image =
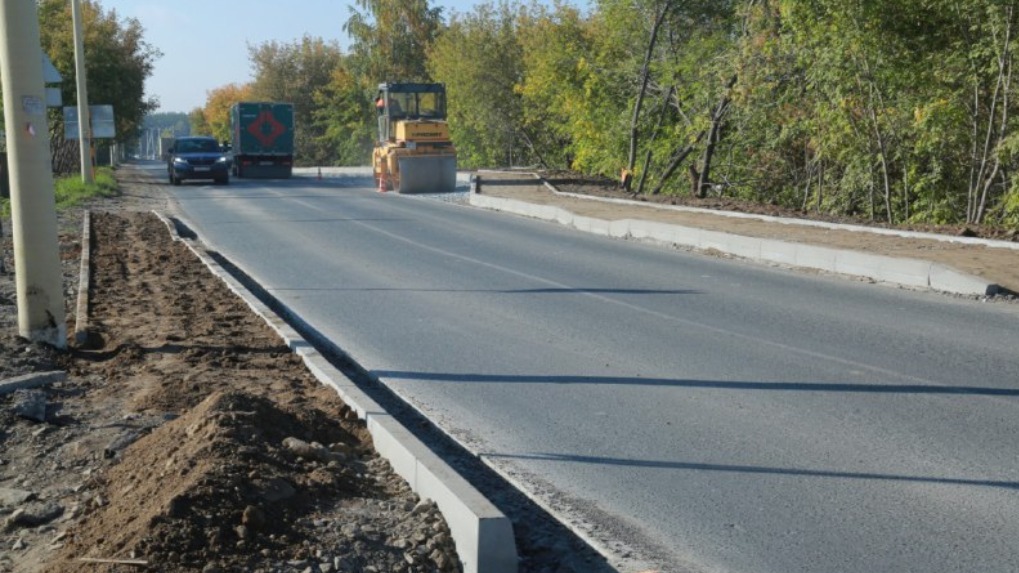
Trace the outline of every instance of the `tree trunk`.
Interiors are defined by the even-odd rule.
[[[891,202],[891,187],[888,163],[886,153],[886,145],[877,121],[876,113],[872,108],[871,112],[874,123],[875,135],[878,145],[879,160],[881,167],[882,176],[884,205],[886,210],[886,219],[889,224],[893,224],[894,220]]]
[[[698,198],[706,197],[706,191],[711,182],[710,177],[711,166],[723,119],[731,101],[730,92],[737,80],[737,76],[733,74],[726,84],[721,98],[712,115],[710,128],[707,141],[702,160],[700,173],[695,194]]]
[[[909,169],[907,164],[903,171],[903,195],[904,221],[909,221],[911,215],[910,210],[909,178]]]
[[[520,129],[518,132],[525,144],[538,161],[541,166],[546,169],[550,168],[544,157],[533,143],[533,141],[525,129]]]
[[[982,153],[977,159],[979,165],[968,196],[967,223],[977,223],[981,220],[986,203],[986,198],[990,185],[1000,167],[1000,163],[995,152],[1000,140],[994,137],[995,129],[995,118],[1000,95],[1007,103],[1008,94],[1001,95],[1006,83],[1006,74],[1010,78],[1011,65],[1005,61],[1008,57],[1010,44],[1013,9],[1009,8],[1006,20],[1005,41],[998,59],[998,75],[991,99],[983,145]],[[1001,125],[998,133],[1005,133],[1007,126]],[[1007,117],[1007,110],[1002,110],[1002,117]],[[974,114],[979,114],[979,109],[975,107]],[[992,153],[995,157],[992,164]]]
[[[973,98],[973,105],[970,119],[972,131],[971,136],[972,140],[970,164],[969,185],[967,192],[967,200],[965,218],[967,223],[971,222],[975,216],[976,195],[976,191],[978,187],[978,179],[980,171],[979,146],[980,120],[980,80],[974,71]]]
[[[825,166],[822,160],[819,166],[818,172],[817,193],[817,203],[816,212],[820,213],[823,202],[824,176],[825,169],[824,168]]]
[[[657,122],[649,143],[636,193],[634,194],[641,194],[643,193],[652,156],[652,151],[654,143],[660,131],[668,110],[668,105],[671,100],[675,90],[675,86],[670,86],[663,98]]]
[[[981,186],[979,200],[973,222],[978,224],[983,222],[985,216],[990,190],[1001,169],[1001,161],[998,149],[1008,136],[1009,102],[1012,66],[1010,49],[1013,14],[1013,8],[1009,6],[1001,53],[998,57],[999,72],[995,92],[996,96],[992,106],[992,112],[988,120],[988,140],[985,144],[985,162],[989,154],[993,154],[993,166],[986,176],[981,168]],[[1001,93],[1001,115],[995,140],[993,146],[990,145],[990,134],[994,124],[994,106],[997,102],[997,93]]]
[[[676,152],[671,159],[660,180],[651,193],[653,196],[659,194],[666,183],[672,176],[678,167],[692,152],[705,136],[707,132],[706,130],[701,130],[694,141]]]
[[[652,58],[659,31],[671,4],[671,0],[666,0],[656,18],[652,28],[641,72],[640,86],[634,106],[631,118],[629,152],[626,167],[626,172],[632,174],[635,166],[639,139],[638,123],[650,75],[650,62]],[[624,187],[629,193],[632,179],[624,178]]]
[[[886,139],[881,129],[877,112],[878,108],[884,109],[883,97],[877,85],[867,60],[865,56],[862,61],[862,70],[866,77],[866,88],[863,79],[858,72],[855,78],[860,91],[866,90],[869,102],[867,110],[876,144],[879,162],[881,169],[884,206],[886,211],[886,219],[889,224],[894,223],[891,202],[891,188]],[[871,221],[875,220],[876,216],[872,196]]]
[[[873,177],[871,177],[869,184],[869,220],[873,223],[876,219],[876,206]]]
[[[710,176],[711,164],[717,139],[718,128],[718,124],[713,118],[708,135],[706,144],[701,161],[702,169],[698,175],[695,168],[691,165],[691,172],[695,177],[693,184],[693,192],[696,197],[703,198],[707,195],[707,191],[710,186]]]
[[[804,162],[805,176],[805,187],[801,209],[802,213],[807,211],[809,202],[812,180],[811,163],[809,159],[809,152],[805,147],[804,156],[805,164]]]

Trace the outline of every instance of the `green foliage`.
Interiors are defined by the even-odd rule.
[[[847,3],[834,0],[786,0],[757,3],[748,14],[749,30],[738,63],[740,73],[733,124],[726,141],[732,157],[726,175],[734,184],[730,191],[757,199],[829,212],[896,221],[943,223],[980,220],[999,212],[1016,158],[999,152],[1013,127],[1001,119],[1015,115],[1015,87],[1002,80],[1014,54],[1015,40],[1007,48],[1003,39],[1015,35],[1015,11],[993,1],[902,0]]]
[[[584,169],[590,162],[590,154],[601,135],[593,119],[597,114],[597,100],[587,98],[596,94],[592,89],[598,84],[589,57],[593,49],[590,29],[577,10],[571,7],[557,6],[554,12],[537,11],[522,26],[520,37],[523,55],[523,76],[516,89],[523,99],[522,125],[524,130],[537,134],[548,166],[552,167]]]
[[[727,96],[729,79],[733,73],[729,52],[733,51],[734,11],[730,2],[682,2],[659,0],[601,0],[595,13],[586,17],[573,7],[559,6],[553,11],[537,15],[521,41],[524,48],[524,74],[518,90],[523,97],[524,123],[534,129],[549,132],[545,139],[551,142],[556,163],[579,170],[615,176],[625,164],[632,136],[639,156],[649,155],[648,172],[661,183],[671,176],[668,165],[708,129],[713,112]],[[637,165],[638,176],[644,167]]]
[[[288,102],[294,104],[295,126],[295,163],[299,165],[317,165],[330,164],[335,161],[336,151],[324,145],[330,139],[324,136],[328,127],[316,122],[316,114],[321,104],[329,105],[322,97],[322,93],[332,81],[334,73],[343,63],[343,57],[338,44],[306,36],[299,41],[287,44],[273,41],[256,46],[249,46],[249,54],[254,70],[254,80],[251,84],[250,95],[254,100]]]
[[[232,138],[230,120],[230,111],[235,104],[251,100],[251,86],[247,84],[243,85],[229,84],[224,86],[208,91],[205,107],[201,108],[203,119],[207,124],[208,133],[220,141],[230,141]]]
[[[1005,196],[1002,202],[1004,215],[1001,223],[1019,233],[1019,189],[1014,186]]]
[[[426,54],[442,23],[442,9],[430,7],[428,0],[356,0],[357,8],[350,7],[350,16],[343,27],[352,39],[349,68],[353,75],[361,81],[363,89],[370,90],[381,82],[412,81],[429,81],[426,66]]]
[[[197,136],[208,136],[212,135],[212,129],[207,119],[203,108],[195,108],[188,114],[189,126],[189,134]]]
[[[466,168],[528,164],[536,160],[535,150],[531,148],[527,134],[521,133],[521,100],[514,90],[516,80],[523,72],[521,47],[518,41],[519,27],[526,17],[527,9],[504,2],[499,5],[485,4],[476,6],[472,12],[464,15],[454,15],[449,24],[428,51],[428,71],[435,80],[444,83],[447,89],[448,111],[451,134],[457,145],[460,166]],[[471,58],[462,57],[466,53],[472,53]]]
[[[372,98],[360,86],[356,78],[347,70],[345,65],[341,65],[334,70],[330,83],[316,94],[317,109],[314,115],[314,122],[321,128],[320,143],[332,151],[332,157],[323,163],[327,165],[353,166],[366,164],[369,160],[374,141],[375,125],[373,121],[375,114]]]
[[[144,31],[137,19],[121,19],[115,10],[104,10],[98,2],[84,0],[82,4],[82,14],[87,84],[90,101],[114,105],[117,141],[126,142],[136,137],[147,114],[158,107],[158,100],[145,97],[144,82],[152,73],[155,60],[161,56],[160,51],[144,41]],[[62,97],[65,105],[72,105],[77,101],[73,32],[70,3],[65,0],[39,0],[39,12],[42,47],[64,79],[61,85]],[[55,132],[60,133],[63,129],[58,126]]]

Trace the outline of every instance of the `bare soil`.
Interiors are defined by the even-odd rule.
[[[35,390],[0,396],[0,571],[26,572],[109,571],[458,571],[459,560],[443,518],[431,502],[419,499],[373,450],[366,428],[332,391],[317,382],[278,337],[180,243],[173,243],[164,224],[154,215],[136,209],[167,206],[158,188],[129,187],[134,193],[102,206],[121,211],[93,213],[91,348],[63,352],[16,337],[16,310],[9,236],[4,238],[2,252],[8,272],[0,274],[0,381],[27,372],[66,370],[66,380]],[[61,252],[65,267],[69,327],[80,253],[80,213],[61,214]],[[43,420],[25,418],[18,406],[33,394],[47,403]]]

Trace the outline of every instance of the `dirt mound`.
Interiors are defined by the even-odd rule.
[[[210,563],[239,570],[253,570],[267,560],[280,562],[311,558],[315,555],[289,552],[289,540],[307,538],[315,532],[303,529],[301,518],[342,506],[344,501],[359,495],[375,496],[375,486],[349,479],[357,474],[359,442],[308,410],[287,412],[268,399],[241,392],[215,392],[185,415],[152,431],[125,451],[121,460],[101,481],[103,485],[94,513],[87,517],[88,527],[77,530],[48,571],[70,571],[79,557],[140,556],[161,571],[198,571]],[[318,459],[301,457],[291,444],[308,443],[293,436],[306,436],[324,441],[337,440],[327,449],[321,447]]]

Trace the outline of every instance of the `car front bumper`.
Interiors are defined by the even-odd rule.
[[[174,176],[181,180],[190,179],[221,179],[229,176],[229,164],[225,162],[218,162],[211,165],[196,165],[176,163],[172,165],[171,169]]]

